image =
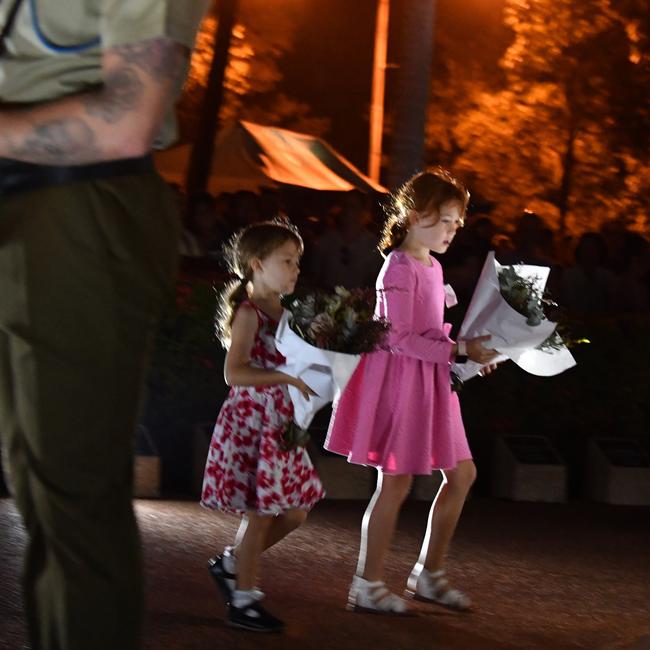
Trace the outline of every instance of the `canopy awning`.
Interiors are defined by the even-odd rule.
[[[207,189],[214,194],[247,190],[256,192],[265,187],[273,188],[283,184],[325,191],[349,191],[354,189],[386,193],[387,189],[370,179],[324,141],[314,136],[279,128],[265,126],[245,121],[240,121],[224,129],[217,139]],[[170,182],[184,184],[191,148],[189,143],[155,154],[157,168],[163,177]]]

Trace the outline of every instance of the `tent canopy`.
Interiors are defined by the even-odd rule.
[[[240,121],[222,130],[217,139],[207,189],[214,194],[244,190],[257,192],[263,188],[275,188],[281,185],[290,185],[325,191],[346,191],[357,189],[364,192],[373,191],[385,193],[387,189],[370,179],[324,141],[313,136],[284,129],[265,126],[245,121]],[[161,175],[168,181],[184,185],[192,145],[185,144],[155,154],[156,165]]]

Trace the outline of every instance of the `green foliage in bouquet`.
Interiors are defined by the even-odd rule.
[[[304,429],[299,426],[291,419],[286,425],[283,434],[283,438],[281,446],[284,451],[289,451],[296,448],[306,446],[310,438],[308,430]]]
[[[516,311],[527,318],[526,324],[533,327],[540,324],[546,317],[544,310],[544,303],[554,304],[543,296],[538,290],[533,280],[524,278],[518,275],[513,266],[506,266],[498,269],[498,276],[501,294],[508,304]]]
[[[536,348],[542,351],[549,352],[559,350],[562,346],[573,347],[581,343],[589,343],[588,339],[572,338],[564,313],[548,294],[540,292],[535,284],[534,279],[529,279],[519,276],[513,266],[503,266],[498,271],[498,276],[501,294],[504,299],[515,311],[526,317],[526,324],[532,327],[538,326],[543,320],[547,320],[551,311],[557,326],[553,333]]]
[[[313,293],[301,298],[292,297],[284,305],[291,314],[289,324],[293,331],[305,341],[321,349],[351,354],[359,354],[371,352],[383,348],[390,326],[387,320],[373,318],[377,291],[369,288],[348,290],[339,286],[330,294],[322,292]]]
[[[306,342],[321,349],[348,354],[359,354],[372,352],[383,347],[390,327],[388,320],[374,318],[376,291],[370,288],[348,290],[338,285],[333,293],[317,292],[301,297],[292,296],[283,301],[283,305],[291,314],[289,325],[294,332]],[[306,446],[310,434],[292,421],[287,424],[283,437],[283,448],[287,450]]]
[[[451,371],[450,374],[451,387],[452,391],[458,393],[462,390],[464,386],[464,382],[457,373]]]

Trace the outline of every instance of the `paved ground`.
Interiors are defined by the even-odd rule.
[[[289,626],[285,635],[265,636],[231,630],[223,625],[223,607],[205,569],[206,558],[231,538],[237,526],[236,519],[204,511],[189,501],[138,501],[137,508],[147,557],[148,601],[145,650],[242,649],[429,649],[452,650],[533,649],[650,650],[650,510],[579,503],[564,505],[522,504],[474,498],[466,507],[448,569],[453,581],[471,593],[476,603],[475,612],[457,615],[435,607],[418,606],[419,617],[404,619],[346,613],[344,607],[348,582],[355,565],[359,523],[364,504],[357,502],[325,502],[317,507],[304,527],[267,554],[262,573],[269,609],[286,620]],[[16,512],[8,498],[0,501],[0,649],[11,650],[27,648],[23,637],[19,585],[19,563],[24,539]],[[392,587],[400,588],[416,556],[425,521],[426,503],[409,502],[401,519],[387,578]]]

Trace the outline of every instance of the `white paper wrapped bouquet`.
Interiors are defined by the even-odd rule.
[[[546,317],[545,309],[551,302],[545,298],[545,289],[550,269],[546,267],[522,264],[503,266],[496,261],[494,252],[489,252],[458,335],[459,340],[489,334],[492,338],[484,344],[500,352],[494,363],[510,359],[525,371],[538,376],[555,376],[577,364],[557,329],[557,324]],[[457,387],[481,371],[482,365],[469,361],[452,364],[452,375],[457,382]],[[587,342],[582,340],[571,343]]]
[[[297,388],[289,385],[289,392],[294,408],[294,427],[289,427],[284,440],[288,447],[303,444],[307,438],[305,433],[317,411],[328,403],[338,399],[361,359],[361,354],[375,351],[383,346],[390,327],[388,321],[374,317],[376,294],[375,289],[359,289],[349,290],[337,286],[333,293],[314,293],[301,298],[293,298],[285,302],[285,311],[280,321],[276,334],[276,346],[286,359],[286,364],[279,369],[302,380],[317,394],[306,400]]]

